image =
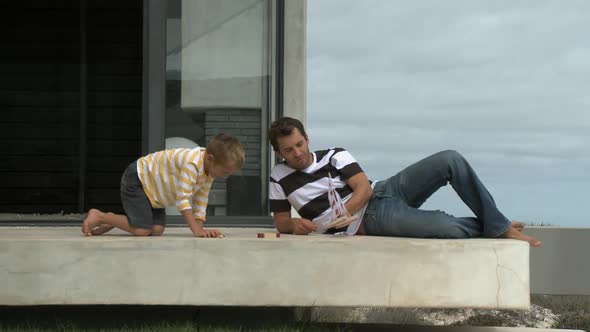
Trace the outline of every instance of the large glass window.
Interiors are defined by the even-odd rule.
[[[119,186],[122,172],[128,164],[141,155],[142,68],[143,54],[142,1],[91,0],[79,1],[37,1],[13,1],[0,3],[0,12],[5,14],[0,21],[3,48],[0,54],[0,172],[0,219],[10,221],[79,220],[82,212],[92,208],[121,213]]]
[[[254,216],[267,215],[268,145],[266,135],[270,113],[269,101],[271,53],[269,48],[270,4],[268,0],[177,0],[168,2],[166,30],[166,113],[165,135],[167,148],[205,146],[210,137],[222,131],[238,137],[246,147],[246,163],[241,171],[225,180],[216,180],[209,195],[208,216]],[[173,215],[179,213],[170,208],[166,213]]]

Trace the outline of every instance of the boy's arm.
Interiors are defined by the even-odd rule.
[[[206,210],[208,203],[208,199],[210,188],[210,184],[200,186],[192,196],[192,208],[185,216],[185,211],[182,211],[184,218],[194,235],[200,237],[219,237],[223,235],[219,230],[208,230],[203,228],[206,216]]]
[[[224,235],[218,230],[213,229],[207,230],[203,228],[204,220],[196,219],[193,214],[193,209],[187,209],[182,211],[183,218],[188,225],[194,235],[198,237],[220,237]]]
[[[306,235],[316,230],[316,225],[308,219],[300,218],[291,218],[291,214],[290,210],[285,212],[274,212],[273,218],[275,222],[275,226],[280,233],[289,233],[299,235]]]

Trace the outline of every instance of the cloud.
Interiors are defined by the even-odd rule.
[[[590,60],[590,40],[584,36],[590,28],[588,1],[498,1],[494,2],[466,1],[441,2],[437,1],[322,1],[308,1],[308,93],[307,118],[312,147],[341,146],[351,150],[365,168],[377,177],[385,177],[431,153],[444,149],[455,149],[465,154],[480,173],[494,184],[517,184],[524,186],[540,181],[590,183],[588,147],[590,142]]]

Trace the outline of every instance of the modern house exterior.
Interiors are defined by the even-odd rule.
[[[238,136],[246,147],[247,161],[241,172],[222,181],[215,181],[210,195],[209,222],[213,224],[271,224],[267,203],[268,172],[274,160],[266,134],[269,123],[279,116],[288,114],[305,120],[305,0],[137,0],[129,1],[99,0],[70,1],[28,1],[0,5],[5,17],[1,21],[4,47],[0,55],[0,127],[2,160],[0,164],[1,190],[0,213],[25,218],[38,214],[54,216],[83,213],[92,207],[121,213],[119,194],[120,177],[125,166],[143,154],[171,147],[204,146],[210,137],[220,131]],[[182,222],[175,211],[169,209],[169,223]]]
[[[2,42],[0,66],[0,224],[39,224],[38,214],[46,215],[48,221],[59,221],[61,215],[80,215],[92,207],[120,213],[119,184],[124,167],[140,156],[163,148],[205,145],[209,137],[221,131],[238,136],[246,146],[247,162],[239,173],[212,185],[207,225],[254,227],[273,226],[267,204],[268,173],[276,159],[266,138],[268,125],[283,114],[305,120],[306,32],[306,0],[71,0],[49,1],[31,0],[0,3]],[[590,267],[570,258],[588,251],[588,229],[530,229],[530,234],[543,239],[544,247],[531,252],[529,289],[529,249],[521,244],[503,241],[429,242],[355,237],[357,246],[342,243],[343,239],[282,237],[283,242],[259,242],[238,230],[222,244],[171,236],[169,240],[180,255],[172,261],[166,254],[162,242],[144,240],[170,268],[158,272],[179,271],[175,276],[190,275],[185,268],[186,248],[215,248],[204,252],[227,253],[235,273],[221,281],[217,270],[205,270],[203,284],[236,282],[231,276],[239,276],[245,291],[260,280],[278,282],[269,294],[270,302],[258,303],[245,296],[246,305],[308,305],[441,306],[460,307],[466,305],[504,308],[527,307],[529,293],[550,294],[590,294],[588,282]],[[78,290],[75,281],[87,284],[82,277],[101,266],[102,258],[89,255],[102,247],[119,245],[117,241],[82,242],[79,230],[45,229],[38,238],[31,237],[38,232],[12,227],[0,228],[0,264],[25,272],[0,271],[4,284],[0,289],[2,305],[70,303],[66,289],[81,291],[77,302],[96,295],[89,289]],[[360,280],[378,280],[367,285],[364,298],[339,291],[322,293],[325,302],[316,302],[316,293],[307,291],[306,283],[293,283],[306,289],[288,288],[283,278],[326,278],[327,287],[351,284]],[[416,283],[416,275],[427,277],[424,266],[436,267],[436,273],[458,282],[455,287],[431,285],[432,291]],[[348,257],[358,275],[346,270],[322,269],[326,257],[311,255],[319,249],[338,258]],[[480,299],[471,295],[454,273],[468,270],[474,286],[490,282],[494,285]],[[197,292],[186,304],[245,305],[232,302],[202,302],[216,296],[199,297]],[[147,269],[153,265],[131,241],[125,250],[142,259]],[[410,303],[391,290],[393,285],[405,285]],[[116,264],[111,277],[139,272],[133,267],[121,271]],[[168,211],[168,224],[184,223],[174,211]],[[149,303],[140,291],[128,303]],[[6,295],[29,289],[30,295],[12,298]],[[272,261],[275,280],[264,268]],[[498,257],[503,257],[516,267],[508,269]],[[225,292],[225,287],[209,287],[210,292]],[[170,283],[170,294],[184,279]],[[374,267],[388,268],[387,273],[374,273]],[[86,265],[74,264],[81,256],[87,258]],[[485,279],[500,272],[505,273],[497,280]],[[506,301],[498,301],[500,289],[505,292]],[[61,261],[68,270],[53,270]],[[519,295],[513,298],[512,287],[516,287]],[[418,253],[425,261],[411,258]],[[267,300],[253,293],[256,301]],[[440,301],[446,296],[453,302]],[[399,278],[399,270],[407,272]]]

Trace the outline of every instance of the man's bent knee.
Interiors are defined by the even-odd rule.
[[[460,159],[463,159],[463,157],[458,151],[454,150],[445,150],[438,153],[442,156],[440,157],[442,157],[449,161]]]
[[[154,225],[152,229],[151,236],[159,236],[163,234],[165,227],[166,226],[158,225]]]

